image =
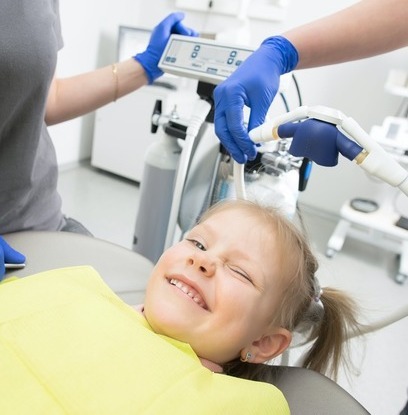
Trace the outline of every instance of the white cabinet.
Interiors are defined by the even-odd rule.
[[[142,177],[144,158],[147,149],[151,143],[158,140],[160,131],[155,134],[151,133],[151,117],[156,99],[162,100],[163,114],[169,113],[176,103],[182,116],[187,116],[182,107],[191,107],[196,96],[194,90],[189,87],[190,93],[181,93],[179,88],[171,89],[160,86],[145,86],[137,91],[122,98],[116,102],[107,105],[96,112],[91,162],[92,166],[108,171],[135,181],[140,182]]]

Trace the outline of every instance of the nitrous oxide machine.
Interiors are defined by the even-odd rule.
[[[152,144],[147,152],[140,190],[140,201],[135,228],[133,250],[146,257],[155,263],[163,251],[180,239],[183,233],[192,227],[202,212],[218,200],[235,197],[233,174],[233,160],[224,149],[215,135],[213,125],[213,107],[212,92],[216,85],[227,78],[254,50],[247,47],[223,44],[213,40],[172,35],[158,65],[163,71],[174,75],[188,77],[198,80],[196,102],[192,104],[193,108],[191,117],[187,120],[179,118],[175,109],[168,115],[162,114],[161,103],[157,102],[152,115],[152,131],[161,134],[159,142]],[[264,147],[254,162],[248,163],[245,167],[245,178],[248,198],[279,207],[290,217],[294,216],[299,191],[305,188],[311,165],[308,159],[293,156],[288,153],[289,144],[284,140]]]

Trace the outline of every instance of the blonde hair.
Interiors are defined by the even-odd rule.
[[[318,268],[318,261],[311,251],[307,239],[297,227],[274,208],[262,206],[254,202],[239,200],[220,201],[204,213],[199,222],[203,222],[215,214],[219,212],[231,209],[239,209],[250,215],[257,218],[269,228],[278,243],[274,245],[274,256],[278,258],[281,273],[282,289],[280,306],[271,317],[273,324],[287,329],[292,332],[307,330],[307,340],[313,342],[304,359],[303,367],[337,378],[339,366],[343,357],[345,344],[349,330],[356,334],[360,329],[356,317],[356,306],[352,299],[344,293],[332,288],[324,287],[322,293],[315,274]],[[239,377],[250,377],[241,373],[242,366],[238,369],[239,363],[234,361],[233,365],[228,363],[224,368],[226,373],[234,375],[234,371],[240,372]],[[252,364],[244,367],[256,366]]]

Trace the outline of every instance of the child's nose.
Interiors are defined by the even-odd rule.
[[[210,255],[204,252],[198,252],[200,253],[195,253],[189,257],[189,265],[196,267],[199,271],[205,275],[205,276],[210,277],[215,274],[215,267],[216,269],[215,260],[211,259]]]

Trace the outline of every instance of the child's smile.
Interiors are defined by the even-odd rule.
[[[185,282],[180,279],[171,277],[173,278],[168,279],[169,283],[189,297],[191,300],[205,310],[208,310],[208,307],[203,297],[197,289],[192,286],[188,283]]]

